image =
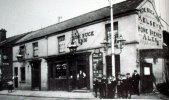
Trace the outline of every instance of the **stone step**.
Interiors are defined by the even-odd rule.
[[[71,92],[76,92],[85,93],[89,93],[90,91],[91,90],[81,89],[76,89]]]

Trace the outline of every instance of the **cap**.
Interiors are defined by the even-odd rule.
[[[130,73],[125,74],[128,75],[130,75]]]

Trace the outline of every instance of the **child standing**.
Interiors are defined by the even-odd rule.
[[[12,79],[11,79],[7,82],[8,84],[8,93],[11,93],[13,89],[13,76]]]

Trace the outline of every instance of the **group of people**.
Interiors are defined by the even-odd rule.
[[[118,74],[117,77],[111,76],[107,77],[103,75],[103,77],[101,78],[94,78],[93,88],[95,93],[95,97],[98,97],[98,91],[100,95],[99,97],[102,98],[106,98],[110,99],[115,98],[115,94],[117,90],[117,98],[131,98],[131,94],[135,94],[140,95],[139,90],[139,84],[140,76],[137,72],[135,69],[133,74],[131,78],[130,73],[128,73],[125,75]]]

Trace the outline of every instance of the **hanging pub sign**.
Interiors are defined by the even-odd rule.
[[[157,49],[162,48],[163,39],[162,30],[162,26],[159,19],[157,14],[152,4],[153,3],[148,2],[147,3],[143,5],[140,9],[139,17],[138,20],[139,24],[138,22],[138,28],[140,43],[140,49]]]

